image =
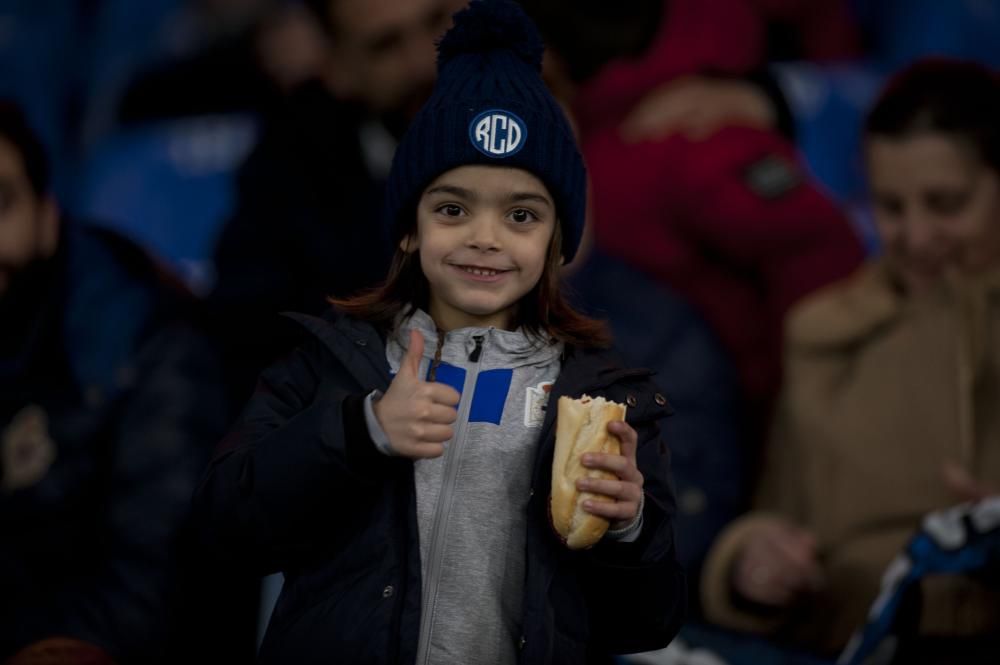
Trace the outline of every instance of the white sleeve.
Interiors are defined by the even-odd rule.
[[[631,523],[617,530],[608,530],[605,534],[605,538],[615,541],[628,543],[637,540],[640,534],[643,521],[644,497],[644,492],[640,498],[637,514]]]
[[[364,412],[367,429],[370,436],[379,452],[388,456],[394,456],[396,455],[387,436],[378,421],[373,408],[374,401],[381,398],[382,394],[380,390],[374,390],[365,397],[364,402]]]

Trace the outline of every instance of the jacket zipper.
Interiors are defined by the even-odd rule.
[[[450,443],[450,454],[447,454],[431,537],[431,546],[428,551],[427,574],[424,597],[421,615],[419,641],[421,648],[416,661],[418,665],[423,665],[429,662],[430,640],[436,609],[437,588],[440,581],[442,553],[445,542],[445,528],[451,508],[463,448],[461,444],[465,441],[473,393],[480,371],[481,359],[484,337],[480,335],[473,338],[476,344],[468,359],[475,364],[467,374],[463,388],[461,405],[455,435]]]

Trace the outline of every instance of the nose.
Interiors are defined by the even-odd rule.
[[[485,217],[481,217],[469,225],[469,235],[466,241],[466,245],[470,248],[483,252],[498,252],[501,248],[501,244],[496,221],[490,218]]]
[[[903,221],[901,239],[907,252],[912,256],[922,256],[935,249],[936,244],[940,241],[934,223],[925,216],[915,212],[910,212]]]

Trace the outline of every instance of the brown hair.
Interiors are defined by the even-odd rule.
[[[521,299],[516,309],[514,326],[523,326],[530,335],[542,337],[544,333],[556,340],[566,344],[583,348],[605,348],[611,345],[611,336],[605,323],[588,317],[574,309],[560,290],[560,277],[562,236],[561,225],[557,223],[550,242],[542,275],[537,284]],[[390,329],[399,313],[411,311],[415,306],[428,311],[430,288],[420,266],[419,249],[408,253],[401,246],[396,251],[386,279],[382,285],[345,299],[328,299],[338,310],[386,330]]]
[[[964,140],[992,170],[1000,172],[1000,74],[976,62],[938,57],[919,59],[895,75],[886,86],[866,119],[865,130],[867,137],[907,138],[917,134],[935,132],[945,133]]]

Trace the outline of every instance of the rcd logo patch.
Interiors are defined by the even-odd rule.
[[[497,109],[492,109],[481,113],[470,123],[469,130],[470,139],[478,150],[489,157],[500,158],[510,156],[518,152],[522,149],[527,138],[527,127],[523,120],[511,112]]]

